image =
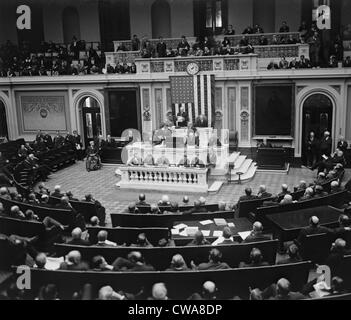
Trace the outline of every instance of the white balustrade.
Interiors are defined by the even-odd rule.
[[[170,166],[166,167],[150,166],[121,166],[119,168],[121,172],[121,180],[119,184],[120,188],[140,189],[161,190],[177,191],[196,192],[207,192],[208,188],[207,179],[208,168],[190,168]]]

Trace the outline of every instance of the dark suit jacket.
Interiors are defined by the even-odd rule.
[[[267,192],[265,192],[261,193],[259,196],[258,194],[258,198],[265,199],[263,198],[268,198],[272,197],[272,194]]]
[[[322,226],[312,227],[310,226],[303,229],[301,229],[298,237],[297,240],[296,240],[299,245],[301,245],[305,239],[307,235],[319,234],[328,233],[332,232],[332,230],[328,228]]]
[[[268,235],[260,234],[256,234],[253,232],[242,242],[246,243],[257,242],[271,240],[271,237]]]
[[[206,263],[202,263],[198,265],[198,270],[215,270],[228,269],[230,268],[228,264],[224,262],[220,262],[216,263],[212,262],[208,262]]]
[[[69,241],[68,240],[67,244],[72,245],[88,246],[90,246],[90,244],[89,240],[79,239],[73,239]]]

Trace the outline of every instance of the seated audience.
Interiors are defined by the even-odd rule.
[[[288,257],[281,260],[276,263],[279,264],[285,264],[296,263],[302,261],[302,259],[299,253],[299,249],[298,248],[295,244],[291,244],[288,248],[287,251]]]
[[[209,261],[205,263],[200,263],[197,267],[192,260],[191,264],[193,269],[202,270],[215,270],[228,269],[230,268],[228,264],[224,262],[221,262],[222,257],[222,253],[217,249],[211,249],[210,253],[209,254]]]
[[[259,188],[258,194],[257,197],[263,199],[272,197],[272,194],[267,192],[266,190],[266,186],[265,185],[261,185]]]
[[[281,278],[276,284],[273,284],[262,292],[262,295],[264,299],[275,300],[299,300],[307,298],[301,293],[299,292],[292,292],[290,288],[291,288],[290,282],[286,279],[285,278]]]
[[[100,255],[96,256],[94,256],[92,260],[91,267],[92,271],[111,271],[113,270],[113,266],[109,265],[106,261],[104,257]]]
[[[87,263],[82,261],[80,252],[75,250],[70,252],[67,254],[65,261],[61,263],[59,268],[60,270],[83,271],[88,271],[89,269],[88,265]]]
[[[195,293],[191,295],[188,299],[189,300],[215,300],[217,299],[216,295],[218,291],[218,290],[214,282],[210,281],[206,281],[203,285],[202,288],[202,292],[200,293]]]
[[[143,257],[141,253],[137,251],[133,251],[128,254],[127,259],[120,257],[115,260],[112,265],[113,265],[115,271],[131,271],[135,272],[148,271],[154,271],[155,269],[151,265],[147,265],[144,261]]]
[[[140,233],[137,238],[137,240],[135,244],[130,244],[131,247],[153,247],[153,246],[148,240],[145,234],[146,233]]]
[[[252,231],[251,231],[250,235],[247,236],[243,242],[246,243],[256,242],[263,241],[271,240],[271,237],[263,234],[263,226],[261,222],[257,221],[255,222],[254,222]]]
[[[206,240],[201,230],[197,230],[192,241],[187,244],[187,246],[196,246],[209,245],[210,243],[210,242]]]
[[[66,242],[67,244],[74,245],[89,246],[90,244],[89,240],[85,238],[83,238],[83,234],[81,229],[78,227],[77,227],[73,229],[71,233],[72,239]]]
[[[240,262],[239,267],[240,268],[248,268],[255,267],[268,266],[269,264],[268,262],[264,261],[263,260],[263,256],[261,252],[258,248],[254,248],[251,250],[250,257],[250,262],[248,263],[244,262]]]
[[[172,259],[170,267],[165,271],[189,271],[190,269],[188,268],[184,259],[181,254],[177,254],[172,257]]]
[[[98,242],[97,242],[96,246],[111,247],[116,247],[117,245],[116,243],[108,240],[108,232],[106,230],[102,230],[98,232],[97,237]]]
[[[230,228],[226,226],[227,227],[224,227],[222,232],[222,236],[218,237],[212,244],[213,246],[223,244],[234,244],[238,242],[234,241],[232,233]]]

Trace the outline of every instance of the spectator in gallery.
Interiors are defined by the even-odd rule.
[[[262,27],[258,24],[255,24],[254,29],[253,27],[253,32],[251,33],[258,34],[264,33],[264,31]]]
[[[267,67],[268,70],[275,70],[279,69],[279,67],[277,63],[273,60],[271,60]]]
[[[195,157],[191,160],[190,165],[192,167],[204,168],[205,166],[204,162],[199,158],[199,152],[197,151],[196,150]]]
[[[179,43],[177,48],[181,56],[186,56],[189,50],[190,50],[190,46],[185,36],[184,35],[181,37],[181,41]]]
[[[239,43],[239,44],[241,47],[245,47],[249,45],[249,43],[248,38],[244,35],[243,35]]]
[[[296,44],[297,42],[297,40],[295,39],[293,34],[289,34],[288,38],[286,40],[286,44]]]
[[[228,264],[224,262],[222,262],[222,254],[218,249],[214,248],[209,253],[209,255],[208,262],[202,263],[200,263],[197,267],[193,261],[191,261],[191,265],[193,270],[217,270],[228,269],[230,268]]]
[[[179,127],[187,127],[188,122],[189,120],[189,116],[185,108],[186,107],[182,105],[180,108],[179,112],[177,114],[177,120],[176,122]]]
[[[261,250],[257,248],[253,248],[250,253],[250,262],[248,263],[244,262],[240,262],[239,267],[240,268],[250,268],[255,267],[268,266],[269,264],[269,263],[263,260],[263,256]]]
[[[296,58],[294,58],[290,61],[289,65],[289,69],[297,69],[299,68],[299,64]]]
[[[303,55],[300,56],[300,61],[298,63],[298,68],[311,68],[312,66],[312,65],[309,59],[305,58],[305,56]]]
[[[253,223],[253,225],[251,233],[247,236],[243,242],[246,243],[256,242],[263,241],[271,240],[271,237],[268,235],[264,235],[263,232],[263,226],[261,222],[257,221]]]
[[[329,59],[328,66],[330,68],[337,68],[338,66],[338,61],[335,55],[331,55]]]
[[[343,63],[343,67],[350,68],[351,68],[351,57],[349,56],[347,56]]]
[[[132,51],[139,51],[140,49],[140,41],[138,37],[136,36],[138,35],[133,35],[131,43],[132,43]]]
[[[279,69],[288,69],[289,67],[289,63],[284,56],[283,56],[280,61],[279,64]]]
[[[279,30],[280,33],[286,33],[290,32],[290,30],[289,26],[288,26],[286,21],[283,21],[281,26]]]
[[[231,25],[228,25],[228,29],[226,30],[225,35],[235,35],[235,30],[233,29],[233,25],[229,24]]]
[[[275,35],[272,36],[271,45],[279,45],[281,42],[277,35],[273,34]]]
[[[263,46],[268,45],[268,39],[263,35],[259,38],[258,45]]]
[[[164,57],[166,57],[166,51],[167,47],[165,41],[164,43],[163,37],[160,36],[159,38],[159,42],[157,43],[156,48],[157,56],[161,58]]]
[[[252,26],[249,26],[245,28],[242,33],[242,34],[246,35],[244,34],[250,34],[254,33],[252,28],[250,27]]]
[[[310,48],[310,55],[312,67],[318,67],[320,62],[319,56],[320,58],[321,42],[320,37],[318,31],[314,31],[313,35],[308,41]]]

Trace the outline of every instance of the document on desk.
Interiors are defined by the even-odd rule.
[[[173,235],[179,235],[179,229],[171,229],[172,236]]]
[[[213,219],[215,224],[218,226],[226,226],[227,224],[226,220],[222,218],[215,218]]]
[[[198,230],[198,227],[189,227],[185,228],[185,230],[188,236],[189,236],[193,237]]]
[[[206,225],[211,224],[214,222],[211,220],[203,220],[205,221],[200,221],[201,226],[202,225]]]
[[[210,236],[210,232],[212,231],[208,230],[201,230],[202,233],[204,237],[206,237]]]
[[[186,231],[187,230],[184,230],[178,234],[181,236],[188,237],[188,235]]]
[[[219,230],[215,230],[214,232],[213,230],[213,237],[218,237],[222,236],[223,232]]]
[[[232,222],[230,222],[229,224],[228,222],[228,227],[234,228],[235,226],[236,225]]]
[[[174,229],[178,229],[179,230],[184,229],[189,226],[185,225],[187,224],[182,223],[174,226],[173,227]]]
[[[238,232],[239,236],[244,240],[251,234],[251,231],[246,231],[242,232]]]

